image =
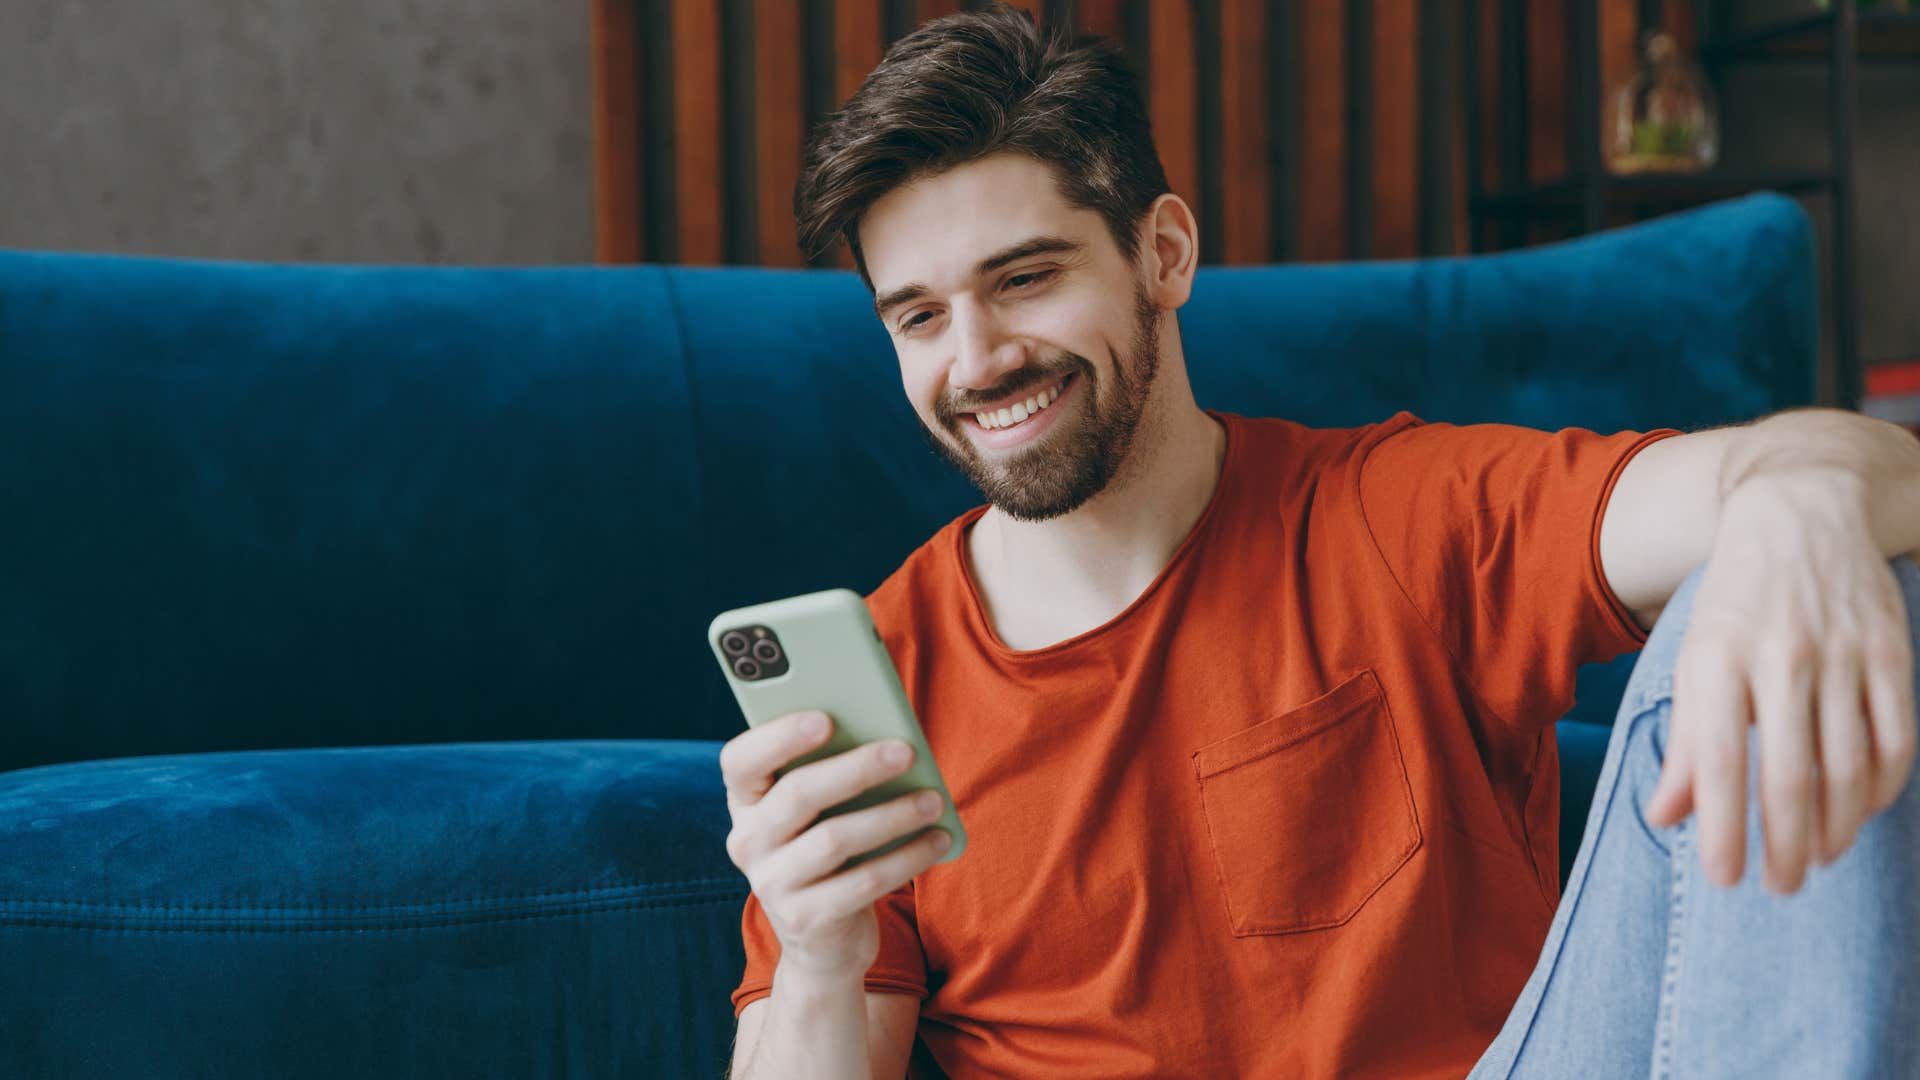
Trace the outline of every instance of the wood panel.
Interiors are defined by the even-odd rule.
[[[1125,0],[1078,0],[1077,14],[1081,29],[1087,32],[1124,42],[1126,30]]]
[[[1695,0],[1663,0],[1662,6],[1664,18],[1663,25],[1671,34],[1678,49],[1684,54],[1698,56],[1698,29],[1699,23]],[[1875,5],[1860,1],[1859,6],[1866,8]],[[1830,2],[1822,6],[1832,7]],[[1881,5],[1890,7],[1895,5]]]
[[[1602,91],[1624,80],[1636,69],[1638,61],[1637,38],[1639,28],[1638,23],[1637,0],[1601,0],[1599,10]]]
[[[1260,263],[1271,259],[1270,205],[1272,184],[1266,60],[1268,47],[1265,0],[1223,0],[1221,13],[1223,202],[1218,212],[1225,216],[1223,261],[1231,263]]]
[[[866,76],[881,60],[884,40],[883,0],[835,0],[834,69],[837,100],[844,101],[854,93]]]
[[[1528,3],[1526,20],[1527,54],[1528,179],[1538,182],[1562,178],[1568,174],[1567,140],[1568,122],[1568,70],[1566,48],[1570,13],[1567,0]]]
[[[724,221],[723,128],[720,109],[723,93],[721,82],[720,7],[711,0],[674,0],[671,13],[674,87],[674,169],[679,263],[712,265],[724,262]]]
[[[1406,0],[1373,0],[1372,21],[1373,54],[1372,75],[1372,250],[1367,254],[1378,257],[1413,257],[1419,251],[1418,73],[1418,6]]]
[[[634,0],[592,0],[590,33],[594,90],[592,124],[595,149],[595,259],[604,263],[637,262],[641,257],[640,115],[638,94],[637,23]]]
[[[1462,249],[1472,172],[1486,191],[1565,174],[1569,0],[1478,0],[1479,24],[1466,25],[1463,6],[1444,0],[1021,0],[1037,21],[1069,19],[1132,50],[1169,187],[1192,205],[1208,236],[1203,262],[1262,263],[1281,254],[1310,261],[1445,254]],[[604,262],[656,259],[805,266],[795,240],[790,202],[809,125],[855,91],[883,54],[886,42],[924,21],[979,6],[974,0],[592,0],[597,255]],[[1637,33],[1636,0],[1599,0],[1603,71],[1610,83],[1632,69]],[[1515,176],[1499,174],[1500,95],[1513,95],[1528,138]],[[1459,93],[1471,79],[1480,85],[1479,158],[1469,170]],[[1524,19],[1525,59],[1503,74],[1498,35],[1502,16]],[[1470,35],[1481,63],[1477,71],[1433,50],[1462,48]],[[1669,0],[1669,20],[1679,21],[1691,0]],[[822,262],[844,267],[844,251]]]
[[[1471,225],[1468,211],[1471,194],[1473,164],[1469,157],[1471,150],[1468,137],[1469,114],[1469,87],[1479,74],[1470,68],[1470,57],[1476,55],[1468,41],[1468,36],[1479,32],[1477,26],[1467,25],[1467,20],[1463,18],[1455,23],[1457,38],[1454,42],[1454,70],[1456,81],[1452,88],[1456,102],[1449,144],[1453,173],[1453,197],[1448,211],[1452,219],[1452,242],[1448,251],[1472,251]]]
[[[758,254],[761,265],[793,267],[804,265],[797,241],[791,200],[798,180],[805,125],[804,39],[798,5],[789,0],[754,0],[755,144],[758,150],[757,181]]]
[[[1300,256],[1309,262],[1346,258],[1347,164],[1345,5],[1343,0],[1303,0],[1301,19],[1301,92],[1303,124],[1300,185]]]
[[[1478,24],[1467,30],[1477,36],[1479,70],[1467,74],[1479,83],[1477,98],[1479,107],[1480,157],[1478,164],[1483,189],[1492,192],[1502,191],[1517,183],[1520,178],[1504,175],[1499,152],[1502,92],[1509,79],[1503,79],[1499,64],[1500,52],[1500,9],[1495,0],[1478,0]]]
[[[1171,191],[1187,202],[1198,217],[1207,211],[1200,205],[1197,94],[1195,75],[1194,13],[1189,0],[1153,0],[1149,6],[1149,108],[1154,136]],[[1218,253],[1201,252],[1207,261],[1217,261]]]

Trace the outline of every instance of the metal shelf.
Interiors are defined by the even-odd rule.
[[[1610,209],[1647,210],[1671,210],[1767,190],[1794,193],[1831,190],[1837,179],[1833,174],[1822,172],[1757,174],[1707,172],[1701,173],[1654,173],[1617,176],[1606,174],[1595,179],[1601,204]],[[1518,190],[1488,194],[1474,201],[1474,209],[1488,215],[1565,214],[1584,210],[1587,185],[1578,177],[1528,186]]]
[[[1777,20],[1755,26],[1736,28],[1711,35],[1701,46],[1702,57],[1709,60],[1786,60],[1825,61],[1832,48],[1837,13],[1828,10]],[[1920,61],[1920,11],[1856,12],[1857,26],[1856,56],[1883,61]],[[1838,5],[1852,0],[1832,0]]]
[[[1471,251],[1523,246],[1535,233],[1527,224],[1544,219],[1571,222],[1576,234],[1601,230],[1623,210],[1642,217],[1763,189],[1827,197],[1830,209],[1824,262],[1832,281],[1831,302],[1822,315],[1833,344],[1838,405],[1853,409],[1861,401],[1863,366],[1858,352],[1853,161],[1858,68],[1866,59],[1920,60],[1920,11],[1860,12],[1852,0],[1831,0],[1832,9],[1742,27],[1722,16],[1735,0],[1700,0],[1696,8],[1703,59],[1715,70],[1725,62],[1817,61],[1827,68],[1828,149],[1824,169],[1766,173],[1642,174],[1618,177],[1605,172],[1599,134],[1601,94],[1599,0],[1569,0],[1566,27],[1568,122],[1564,130],[1569,177],[1489,191],[1488,164],[1503,178],[1526,177],[1530,158],[1526,71],[1528,41],[1525,24],[1532,0],[1464,0],[1461,27],[1468,71],[1466,131]],[[1482,57],[1480,9],[1491,3],[1500,7],[1500,33],[1492,54]],[[1478,74],[1489,61],[1496,66],[1496,85],[1490,88],[1498,111],[1488,124],[1481,117],[1484,89]]]

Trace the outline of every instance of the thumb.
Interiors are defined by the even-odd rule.
[[[1675,826],[1693,812],[1693,797],[1691,752],[1688,741],[1683,738],[1677,737],[1669,739],[1660,777],[1646,806],[1644,815],[1648,823],[1656,827]]]

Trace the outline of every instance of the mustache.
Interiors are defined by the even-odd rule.
[[[1079,374],[1091,366],[1083,359],[1076,356],[1056,367],[1028,369],[997,387],[958,399],[942,398],[936,409],[943,421],[949,421],[958,416],[978,411],[984,405],[1026,392],[1040,390],[1052,385],[1068,375]]]

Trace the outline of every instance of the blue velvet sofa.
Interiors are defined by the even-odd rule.
[[[484,268],[299,266],[0,251],[0,1077],[724,1076],[746,883],[728,860],[718,748],[743,726],[701,636],[711,614],[729,606],[838,585],[869,592],[923,539],[978,499],[922,442],[867,294],[852,273],[650,267]],[[1406,407],[1429,419],[1602,429],[1725,424],[1813,400],[1817,318],[1811,226],[1795,202],[1764,194],[1530,252],[1454,260],[1205,269],[1179,322],[1201,404],[1322,425],[1361,425]],[[1571,861],[1629,657],[1583,671],[1578,710],[1563,723],[1565,863]]]

